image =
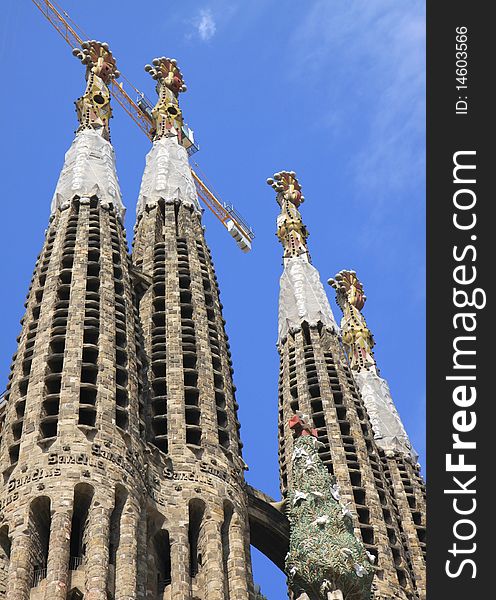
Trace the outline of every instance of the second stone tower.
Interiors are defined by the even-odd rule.
[[[250,557],[248,515],[243,475],[244,465],[242,458],[232,365],[216,277],[209,250],[205,242],[200,209],[185,147],[183,121],[177,95],[186,88],[175,60],[161,57],[145,68],[157,82],[158,101],[152,112],[154,131],[153,145],[147,157],[138,201],[133,260],[141,288],[140,313],[144,329],[145,349],[149,359],[148,377],[150,382],[147,423],[147,438],[153,450],[148,458],[156,493],[154,504],[154,521],[149,517],[149,535],[156,535],[155,531],[166,529],[172,541],[172,598],[186,600],[195,597],[203,600],[248,599],[253,593]]]

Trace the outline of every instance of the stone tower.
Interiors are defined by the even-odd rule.
[[[284,247],[282,275],[280,281],[278,343],[280,357],[279,396],[279,456],[281,492],[286,497],[293,489],[291,466],[294,441],[287,423],[297,413],[308,416],[316,431],[320,457],[338,484],[342,500],[350,506],[356,534],[360,536],[367,551],[376,557],[376,571],[373,587],[375,600],[423,598],[422,576],[417,588],[416,555],[411,555],[410,524],[405,532],[403,522],[407,508],[397,497],[396,482],[391,482],[391,467],[383,449],[376,443],[370,415],[346,356],[340,334],[318,273],[311,263],[307,243],[308,233],[298,209],[304,199],[294,172],[280,172],[267,182],[275,189],[281,212],[277,220],[277,235]]]
[[[375,343],[372,335],[361,312],[366,300],[363,287],[354,271],[341,271],[329,283],[335,288],[337,302],[343,312],[341,327],[342,338],[349,361],[349,365],[369,415],[376,443],[381,452],[381,459],[395,505],[401,519],[407,550],[410,557],[412,571],[420,597],[425,597],[426,592],[425,569],[426,535],[426,519],[425,486],[417,460],[418,456],[412,446],[393,402],[387,381],[380,376],[372,349]]]
[[[0,407],[0,466],[0,599],[24,600],[254,600],[255,594],[251,573],[248,505],[229,349],[214,269],[205,243],[200,211],[183,144],[181,114],[176,96],[184,86],[175,62],[160,58],[150,70],[158,82],[159,100],[154,110],[155,139],[147,160],[139,202],[133,267],[128,253],[123,224],[124,213],[109,134],[110,98],[108,85],[119,73],[108,46],[92,40],[74,52],[86,66],[86,91],[75,104],[80,125],[66,157],[53,199],[49,227],[34,272],[5,400]]]
[[[148,371],[149,387],[147,425],[149,483],[152,494],[147,524],[149,537],[163,535],[171,540],[172,599],[239,600],[252,598],[253,592],[250,558],[247,500],[243,481],[245,464],[242,459],[232,365],[216,277],[201,221],[201,213],[184,143],[184,125],[177,97],[186,87],[175,60],[163,57],[144,67],[157,82],[158,101],[152,112],[154,127],[153,145],[147,157],[138,202],[133,254],[135,276],[140,282],[139,310],[144,330],[144,347],[149,358]],[[156,560],[162,561],[162,547],[157,546]]]
[[[1,505],[0,596],[13,600],[24,600],[28,598],[75,599],[133,598],[137,583],[136,534],[139,529],[143,484],[143,448],[139,438],[144,428],[144,413],[140,399],[142,363],[136,350],[140,336],[125,237],[122,221],[124,214],[109,133],[110,99],[108,85],[119,73],[108,45],[93,41],[85,43],[75,54],[86,66],[86,93],[75,103],[80,126],[67,154],[52,202],[50,222],[31,282],[7,392],[0,460],[2,470]]]

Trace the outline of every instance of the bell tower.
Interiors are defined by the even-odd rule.
[[[307,243],[308,232],[301,218],[300,209],[303,198],[300,185],[294,172],[282,171],[266,181],[274,188],[281,211],[277,219],[277,235],[283,246],[283,272],[280,279],[278,345],[280,356],[279,393],[279,456],[281,491],[284,497],[294,497],[292,459],[295,455],[295,443],[287,423],[298,413],[309,419],[317,440],[318,455],[337,484],[342,502],[349,507],[355,531],[376,566],[372,588],[375,599],[385,600],[418,598],[414,583],[410,557],[404,544],[401,517],[394,500],[383,464],[381,450],[375,443],[370,418],[344,351],[341,336],[317,270],[311,263]]]
[[[141,391],[143,384],[139,347],[141,340],[123,221],[124,213],[109,132],[110,107],[109,82],[119,75],[113,55],[106,44],[90,40],[74,53],[86,67],[86,90],[76,103],[79,127],[67,155],[54,194],[45,241],[34,270],[7,391],[0,459],[2,468],[0,529],[3,542],[0,556],[3,588],[0,595],[10,600],[45,599],[72,600],[79,598],[98,600],[135,598],[138,587],[137,537],[139,530],[143,487],[143,450],[140,438],[145,426]]]
[[[343,312],[341,327],[343,344],[347,353],[350,367],[370,418],[375,441],[380,452],[384,470],[397,511],[400,516],[405,547],[411,562],[411,568],[420,597],[424,598],[426,593],[425,568],[426,538],[426,517],[425,484],[420,474],[420,467],[417,462],[417,455],[409,439],[393,401],[387,381],[380,376],[373,350],[375,342],[362,313],[366,298],[362,284],[354,271],[342,270],[329,283],[336,291],[337,302]]]
[[[254,591],[251,573],[247,503],[243,476],[245,464],[242,458],[232,364],[214,267],[204,236],[200,208],[188,161],[178,97],[186,88],[176,60],[160,57],[144,68],[157,82],[158,101],[152,112],[155,135],[147,157],[138,202],[133,254],[135,273],[141,287],[139,310],[144,330],[144,347],[149,358],[148,377],[150,383],[147,428],[149,475],[154,499],[149,502],[147,528],[149,540],[165,530],[172,544],[171,597],[178,600],[238,600],[252,598]]]

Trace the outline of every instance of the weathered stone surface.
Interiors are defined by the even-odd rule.
[[[135,235],[133,261],[141,279],[152,283],[140,298],[140,314],[144,329],[144,347],[149,358],[148,371],[150,394],[147,431],[150,453],[148,457],[149,470],[153,475],[154,520],[148,523],[148,538],[152,540],[159,528],[167,530],[170,538],[172,574],[169,594],[175,599],[242,600],[252,598],[254,593],[249,552],[250,534],[247,493],[243,475],[244,465],[242,458],[232,376],[232,365],[214,268],[205,241],[199,213],[191,206],[172,201],[161,201],[140,214]],[[147,598],[156,598],[149,586]]]
[[[102,206],[97,198],[77,200],[53,217],[34,273],[2,418],[0,502],[0,598],[23,600],[73,600],[84,597],[89,600],[193,600],[252,600],[254,595],[250,559],[250,530],[247,489],[244,480],[231,362],[215,274],[198,213],[190,208],[162,202],[142,216],[137,228],[133,271],[121,222],[112,208]],[[143,294],[138,300],[133,283],[138,275]],[[153,284],[146,290],[147,276]]]

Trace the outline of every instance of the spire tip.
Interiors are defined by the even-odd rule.
[[[276,199],[281,208],[281,214],[278,218],[277,223],[278,227],[277,231],[277,235],[284,247],[284,259],[304,255],[308,260],[308,249],[306,243],[308,232],[301,218],[299,207],[304,200],[299,182],[294,171],[282,171],[276,173],[271,177],[267,179],[267,184],[271,186],[276,192]]]
[[[80,48],[73,49],[73,55],[80,60],[82,64],[86,66],[86,76],[87,84],[85,92],[76,102],[76,111],[80,125],[77,131],[92,130],[99,132],[105,140],[110,141],[109,121],[112,115],[110,103],[110,92],[108,87],[112,81],[119,77],[120,73],[116,65],[116,61],[107,43],[92,40],[83,42]]]
[[[341,325],[343,343],[346,347],[351,369],[356,372],[374,369],[376,365],[372,349],[375,343],[372,335],[361,312],[364,306],[366,298],[362,284],[353,270],[343,270],[327,281],[336,291],[336,299],[338,304],[343,312],[343,317]]]
[[[154,123],[153,130],[153,140],[155,141],[165,137],[176,136],[181,144],[183,137],[183,119],[181,110],[178,101],[178,97],[179,93],[187,91],[187,87],[184,81],[183,76],[177,65],[176,59],[165,57],[153,58],[152,64],[147,64],[144,68],[157,83],[158,100],[151,114]]]

